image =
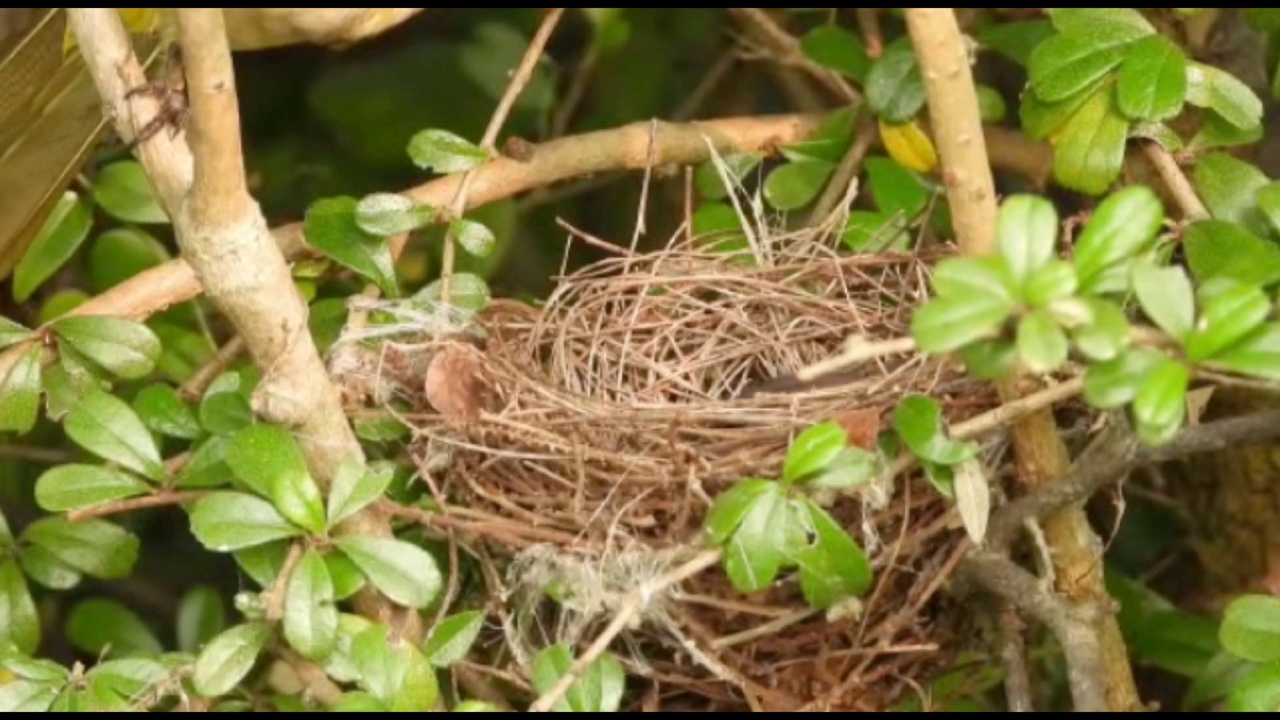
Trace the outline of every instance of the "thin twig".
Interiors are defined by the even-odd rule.
[[[849,193],[850,185],[857,178],[867,154],[878,138],[877,124],[870,114],[863,111],[854,133],[853,140],[843,159],[832,175],[826,187],[810,213],[807,224],[812,227],[821,226],[836,209],[844,211],[848,207],[839,207]]]
[[[884,48],[883,38],[879,20],[879,8],[857,7],[855,11],[860,31],[862,35],[866,53],[871,59],[877,59],[882,55]]]
[[[187,401],[192,402],[199,400],[213,383],[245,350],[245,344],[242,338],[235,336],[223,345],[210,360],[187,380],[181,387],[179,391],[181,396]]]
[[[812,62],[803,52],[800,41],[778,25],[765,10],[758,8],[726,8],[728,12],[745,25],[766,47],[777,62],[799,68],[837,96],[842,102],[851,103],[861,100],[861,94],[846,80],[837,73]]]
[[[1000,613],[1000,621],[1002,636],[1001,654],[1005,676],[1004,682],[1008,712],[1015,713],[1029,713],[1034,711],[1034,706],[1031,682],[1027,659],[1027,651],[1025,637],[1025,626],[1016,609],[1010,606],[1004,608]]]
[[[615,618],[551,689],[537,699],[530,708],[530,712],[549,712],[591,664],[597,660],[624,629],[628,627],[638,614],[644,610],[652,598],[718,564],[723,556],[721,550],[711,550],[702,553],[676,569],[649,583],[645,583],[629,594],[617,610]]]
[[[907,354],[917,350],[915,338],[907,337],[884,341],[872,342],[861,336],[852,336],[844,342],[842,352],[838,355],[801,369],[795,375],[800,382],[808,382],[838,372],[867,361],[894,355]]]
[[[290,544],[285,560],[271,587],[267,592],[263,602],[266,619],[271,622],[278,623],[284,618],[285,610],[285,605],[289,583],[296,569],[304,554],[305,548],[303,543],[295,542]]]
[[[162,491],[151,495],[112,502],[68,513],[67,521],[71,523],[85,522],[135,512],[140,510],[191,504],[206,496],[208,492],[198,491],[180,492]]]
[[[1159,143],[1153,141],[1144,141],[1142,145],[1143,153],[1161,178],[1177,203],[1185,219],[1192,221],[1207,219],[1212,216],[1188,178],[1173,156]]]

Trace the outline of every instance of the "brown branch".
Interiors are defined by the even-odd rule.
[[[952,8],[910,8],[906,10],[907,25],[920,65],[958,244],[966,255],[981,256],[994,252],[997,209],[993,175],[985,144],[976,90],[965,42]],[[1059,591],[1079,607],[1101,607],[1110,602],[1102,577],[1102,546],[1081,508],[1068,508],[1046,519],[1045,531],[1051,545]],[[1019,475],[1030,487],[1042,487],[1066,473],[1070,460],[1051,409],[1047,408],[1027,416],[1014,426],[1012,435]],[[1094,680],[1106,688],[1106,706],[1115,711],[1131,711],[1141,707],[1123,639],[1115,616],[1098,613],[1096,625],[1080,625],[1093,635],[1087,644],[1100,646],[1104,661],[1099,668],[1091,664],[1088,670],[1099,673]],[[1018,379],[998,385],[1002,396],[1007,402],[1021,395]],[[1083,692],[1076,702],[1094,700]],[[1064,646],[1078,639],[1059,637]],[[1073,676],[1086,668],[1071,667]]]
[[[67,522],[77,523],[106,518],[147,509],[191,504],[205,497],[209,493],[201,491],[180,492],[170,491],[162,491],[151,495],[112,502],[68,513]]]
[[[278,623],[284,618],[286,601],[289,583],[305,552],[305,546],[298,541],[290,544],[285,560],[271,588],[269,588],[263,603],[266,619],[271,622]]]
[[[198,370],[183,384],[179,390],[180,395],[188,401],[196,401],[203,397],[209,388],[226,369],[232,363],[245,351],[245,345],[243,339],[237,336],[232,338],[217,351],[213,358]]]
[[[1000,611],[1000,622],[1002,637],[1001,657],[1005,672],[1004,684],[1008,711],[1012,713],[1029,713],[1034,711],[1034,704],[1031,680],[1027,660],[1027,651],[1025,635],[1025,624],[1015,608],[1010,605]]]
[[[837,73],[813,62],[804,54],[800,41],[778,25],[765,10],[758,8],[727,8],[728,12],[747,28],[779,63],[801,69],[844,102],[851,103],[861,100],[861,94],[846,80]]]
[[[1162,145],[1154,141],[1142,141],[1142,151],[1164,183],[1186,219],[1192,221],[1207,219],[1212,216],[1188,178],[1173,156]]]

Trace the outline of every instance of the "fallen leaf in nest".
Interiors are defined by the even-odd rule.
[[[489,388],[483,370],[483,359],[478,349],[470,345],[458,343],[452,343],[444,346],[434,355],[426,372],[424,383],[424,393],[427,400],[436,411],[449,420],[463,422],[476,419],[485,407]]]
[[[865,408],[839,414],[835,419],[845,430],[849,444],[868,451],[875,451],[879,434],[881,430],[881,414],[879,410],[874,408]]]

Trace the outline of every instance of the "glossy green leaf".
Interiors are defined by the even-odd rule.
[[[1054,27],[1063,32],[1088,32],[1100,26],[1110,26],[1113,30],[1126,33],[1136,39],[1152,34],[1156,31],[1149,22],[1136,10],[1129,8],[1082,8],[1050,8],[1048,12]]]
[[[1214,153],[1201,158],[1196,164],[1193,177],[1197,192],[1215,218],[1243,225],[1255,234],[1264,235],[1269,231],[1264,216],[1256,206],[1255,197],[1271,181],[1258,168],[1246,162],[1222,153]]]
[[[7,713],[37,713],[49,711],[63,684],[54,684],[42,683],[24,680],[18,680],[0,686],[0,712]]]
[[[327,553],[324,558],[334,585],[335,593],[335,599],[340,602],[352,598],[367,585],[367,580],[359,568],[344,555],[340,553]]]
[[[619,710],[625,684],[625,672],[620,663],[611,655],[606,653],[589,665],[582,675],[573,682],[566,693],[553,707],[554,712],[599,713],[613,713]],[[574,665],[571,649],[562,645],[556,645],[543,650],[534,658],[532,676],[534,689],[541,694],[547,693],[558,684]]]
[[[1033,308],[1047,308],[1052,304],[1072,297],[1078,288],[1078,280],[1074,266],[1064,261],[1054,258],[1034,272],[1027,279],[1024,286],[1025,301]]]
[[[856,34],[837,25],[828,24],[816,27],[801,38],[801,47],[806,57],[818,64],[853,78],[860,82],[865,82],[873,62],[867,54],[864,43]]]
[[[380,625],[374,625],[360,633],[352,640],[350,656],[359,677],[359,684],[384,703],[393,704],[403,688],[409,671],[410,656],[399,640],[395,645],[389,637],[389,629]]]
[[[172,258],[171,253],[157,238],[139,228],[126,226],[112,228],[96,236],[91,243],[88,254],[87,264],[93,292],[101,293],[147,270]]]
[[[452,220],[449,226],[449,237],[455,241],[467,252],[473,256],[482,258],[487,257],[492,253],[497,241],[496,236],[490,228],[483,223],[463,218]]]
[[[925,90],[919,66],[910,43],[905,41],[898,41],[886,47],[880,58],[876,59],[868,72],[864,88],[868,105],[881,119],[891,123],[903,123],[913,119],[925,104]]]
[[[1124,59],[1138,36],[1130,29],[1114,25],[1099,25],[1058,34],[1040,43],[1030,55],[1027,67],[1032,89],[1040,100],[1050,103],[1062,100],[1084,91],[1118,67]]]
[[[183,400],[175,388],[166,384],[154,384],[142,389],[134,398],[133,407],[145,425],[154,432],[171,437],[190,440],[197,438],[203,433],[193,411]]]
[[[471,170],[485,163],[489,158],[484,149],[451,132],[439,129],[426,129],[414,135],[409,144],[408,153],[414,164],[423,169],[429,169],[440,174],[447,174]]]
[[[1073,337],[1078,349],[1087,357],[1096,362],[1108,362],[1114,360],[1131,344],[1131,330],[1126,314],[1120,306],[1112,302],[1096,298],[1089,298],[1084,300],[1089,309],[1090,319],[1088,323],[1074,330]]]
[[[825,469],[806,483],[807,487],[815,489],[847,490],[862,486],[874,480],[881,470],[881,460],[879,456],[856,447],[844,448]]]
[[[361,228],[356,217],[358,201],[351,197],[337,197],[316,201],[307,210],[304,226],[304,233],[309,244],[330,259],[372,281],[387,295],[398,295],[395,269],[387,239],[368,233]]]
[[[290,539],[277,540],[236,551],[232,554],[236,563],[245,574],[261,587],[268,588],[273,586],[284,566],[292,543]]]
[[[170,672],[162,662],[143,658],[124,658],[99,662],[89,671],[88,676],[91,682],[90,694],[98,698],[105,690],[107,695],[123,698],[136,698],[154,688],[169,678]]]
[[[914,395],[903,399],[895,410],[893,421],[895,430],[906,446],[919,458],[937,464],[951,466],[975,456],[976,448],[970,444],[951,440],[946,433],[941,408],[935,400],[924,396]]]
[[[848,248],[857,252],[877,252],[892,249],[906,250],[913,239],[907,231],[909,222],[904,216],[876,212],[854,211],[849,214],[841,239]],[[745,236],[741,245],[745,246]]]
[[[1202,362],[1210,359],[1249,336],[1261,327],[1271,310],[1271,303],[1261,289],[1255,286],[1233,284],[1230,288],[1204,300],[1202,313],[1194,331],[1188,339],[1186,345],[1187,359],[1194,363]]]
[[[960,356],[967,371],[978,379],[989,381],[1006,378],[1016,370],[1017,352],[1015,343],[1006,341],[980,341],[967,346],[960,351]]]
[[[285,429],[272,425],[253,425],[242,430],[234,436],[226,448],[225,461],[236,476],[251,490],[270,499],[282,516],[298,526],[316,533],[322,533],[326,527],[323,499],[317,484],[311,476],[297,441]]]
[[[247,494],[226,492],[209,495],[194,504],[191,513],[191,526],[194,535],[205,547],[215,552],[226,553],[245,549],[301,535],[302,530],[291,524],[267,501]]]
[[[67,668],[52,660],[26,657],[16,653],[10,648],[0,649],[0,668],[16,678],[43,683],[62,683],[69,679],[70,674]]]
[[[265,623],[253,622],[234,627],[217,636],[205,647],[196,660],[191,678],[195,691],[205,697],[217,697],[231,693],[252,670],[271,635],[271,626]]]
[[[728,197],[731,190],[736,189],[741,181],[754,170],[759,167],[763,159],[762,155],[751,153],[732,153],[701,164],[695,172],[694,183],[700,198],[706,200],[717,201]],[[726,187],[722,172],[729,177],[734,187]]]
[[[1242,713],[1246,712],[1269,713],[1280,712],[1280,662],[1273,662],[1256,669],[1239,682],[1232,690],[1228,698],[1227,711]]]
[[[356,207],[356,222],[360,229],[373,236],[388,237],[410,233],[432,222],[435,215],[434,208],[421,204],[407,196],[394,193],[376,193],[361,198]]]
[[[54,322],[51,328],[63,342],[113,374],[124,379],[137,379],[145,376],[153,370],[162,352],[161,342],[151,330],[144,324],[125,319],[106,316],[71,316]]]
[[[31,330],[7,318],[0,316],[0,350],[4,349],[19,343],[33,339],[35,335]]]
[[[1003,305],[1011,312],[1017,303],[1013,292],[1017,287],[1001,259],[997,257],[958,257],[945,259],[935,267],[932,279],[933,288],[939,297],[960,302],[968,302],[980,297],[983,302]]]
[[[726,544],[724,564],[728,577],[738,591],[747,594],[757,592],[771,585],[788,558],[787,538],[794,534],[787,502],[780,486],[770,483],[747,509],[738,528]]]
[[[100,520],[72,523],[61,517],[51,517],[39,520],[27,526],[20,537],[24,543],[42,548],[59,562],[88,576],[103,580],[118,580],[130,576],[138,557],[140,543],[137,537],[116,525]]]
[[[188,590],[182,597],[178,605],[176,623],[176,630],[178,649],[183,652],[195,653],[225,629],[227,620],[226,609],[221,595],[214,589],[205,585]]]
[[[1280,233],[1280,182],[1271,182],[1256,191],[1257,209],[1265,219],[1272,234]],[[0,339],[0,345],[4,344]],[[0,334],[4,333],[0,329]]]
[[[1219,220],[1207,220],[1193,223],[1184,230],[1183,243],[1189,267],[1197,282],[1202,284],[1215,279],[1231,279],[1245,284],[1270,285],[1280,281],[1280,248],[1274,243],[1259,237],[1238,224]]]
[[[199,445],[178,476],[176,486],[182,489],[206,489],[226,486],[230,484],[234,476],[224,460],[225,450],[228,439],[224,437],[211,437]]]
[[[723,546],[739,528],[743,520],[757,502],[766,495],[775,492],[776,484],[770,480],[754,479],[741,482],[720,494],[706,517],[705,528],[711,543],[716,546]]]
[[[1238,657],[1255,663],[1268,663],[1280,661],[1280,598],[1257,595],[1247,595],[1235,599],[1227,608],[1221,625],[1220,638],[1224,648]]]
[[[452,277],[451,294],[451,307],[467,316],[486,308],[492,296],[488,283],[478,276],[468,273],[457,273]],[[429,305],[434,309],[441,302],[443,285],[440,280],[435,280],[413,296],[415,304]]]
[[[17,562],[7,559],[0,561],[0,647],[11,644],[19,653],[30,654],[36,651],[40,643],[42,633],[40,619],[25,577]]]
[[[32,430],[39,416],[42,368],[40,364],[44,349],[35,343],[19,354],[0,383],[0,432],[13,432],[24,435]]]
[[[37,584],[52,590],[65,591],[76,588],[83,580],[83,574],[59,560],[53,553],[39,545],[32,545],[24,549],[18,557],[23,570],[30,579]]]
[[[785,159],[792,162],[813,161],[823,161],[834,165],[842,160],[851,145],[856,123],[858,119],[858,106],[848,105],[826,115],[815,130],[805,139],[780,147],[779,151]]]
[[[1213,149],[1229,148],[1255,144],[1263,138],[1264,128],[1261,124],[1248,128],[1238,128],[1216,114],[1209,114],[1200,128],[1187,145],[1189,150],[1202,152]]]
[[[156,480],[162,480],[166,475],[157,445],[147,429],[132,408],[113,395],[95,390],[85,395],[67,415],[64,422],[65,431],[72,440],[93,454]]]
[[[1003,123],[1008,114],[1008,104],[998,90],[986,85],[978,85],[976,89],[978,100],[980,117],[984,123],[995,124]]]
[[[1181,427],[1186,415],[1186,394],[1191,378],[1189,369],[1179,361],[1165,359],[1154,366],[1141,383],[1133,404],[1134,414],[1139,425],[1138,434],[1147,444],[1158,445],[1168,441]]]
[[[198,411],[201,425],[210,432],[219,435],[230,435],[249,425],[253,420],[246,384],[240,374],[232,372],[219,376],[209,387],[204,394]]]
[[[332,481],[327,500],[327,510],[328,524],[332,527],[358,512],[377,500],[385,493],[393,477],[393,469],[385,466],[369,467],[355,459],[347,459],[337,470]]]
[[[764,185],[764,195],[768,202],[777,210],[792,210],[804,207],[813,202],[825,186],[835,169],[835,165],[827,161],[815,160],[798,160],[779,166],[769,173]]]
[[[808,604],[814,608],[826,610],[850,598],[860,597],[870,589],[873,579],[872,567],[865,554],[845,531],[821,508],[808,499],[799,500],[798,517],[802,518],[812,542],[795,560],[801,569],[800,578],[802,591]]]
[[[66,512],[93,507],[106,503],[146,495],[153,489],[148,483],[131,474],[106,467],[69,464],[52,468],[41,475],[36,484],[35,495],[39,507],[50,512]]]
[[[1111,88],[1105,87],[1088,99],[1063,127],[1055,147],[1054,178],[1065,187],[1091,195],[1100,195],[1119,177],[1123,162],[1130,123],[1113,108]]]
[[[79,650],[90,655],[115,657],[150,656],[160,654],[165,649],[151,630],[131,609],[113,600],[95,598],[80,602],[71,611],[66,622],[67,639]]]
[[[435,667],[446,668],[466,658],[484,626],[484,613],[471,611],[458,614],[443,619],[429,634],[424,649],[426,655]]]
[[[334,545],[362,570],[371,583],[391,600],[407,607],[418,609],[427,607],[435,598],[443,587],[443,578],[435,559],[428,553],[415,545],[400,540],[369,537],[345,536],[334,540]]]
[[[1005,200],[1000,207],[997,220],[996,239],[999,252],[1005,266],[1015,282],[1021,285],[1035,272],[1046,265],[1055,254],[1058,234],[1058,215],[1052,203],[1040,197],[1028,195],[1016,195]]]
[[[1187,60],[1181,49],[1161,35],[1151,35],[1134,43],[1120,68],[1116,87],[1118,108],[1127,116],[1136,120],[1160,121],[1170,119],[1181,112],[1187,93]]]
[[[1068,339],[1066,334],[1051,315],[1044,311],[1037,311],[1024,317],[1018,325],[1017,345],[1020,358],[1031,372],[1041,374],[1051,373],[1061,367],[1067,360],[1069,349]]]
[[[390,711],[388,705],[371,694],[360,692],[350,692],[344,694],[338,702],[330,708],[330,712],[341,713],[385,713]]]
[[[13,288],[13,299],[20,303],[27,301],[40,287],[66,264],[87,238],[92,225],[92,209],[74,191],[66,190],[14,269]]]
[[[1185,341],[1193,329],[1195,321],[1195,294],[1190,280],[1180,267],[1158,267],[1150,265],[1142,265],[1134,269],[1133,280],[1134,290],[1145,314],[1159,327],[1179,342]]]
[[[314,660],[322,660],[332,652],[337,643],[338,617],[334,586],[324,559],[312,548],[304,553],[288,583],[285,599],[285,610],[283,628],[284,636],[292,648],[304,657]]]
[[[410,646],[403,649],[408,661],[403,684],[391,705],[390,710],[397,713],[416,712],[432,712],[439,700],[439,687],[435,668],[421,651]]]
[[[1232,347],[1215,355],[1210,364],[1215,367],[1231,372],[1236,372],[1271,381],[1280,381],[1280,326],[1272,324],[1259,329]]]
[[[130,159],[112,163],[104,167],[97,176],[93,188],[93,196],[96,203],[112,216],[129,223],[142,224],[168,224],[170,220],[157,198],[145,171],[139,163]]]
[[[1012,310],[1009,304],[1002,299],[975,294],[971,297],[957,297],[938,299],[929,303],[916,312],[912,319],[912,332],[923,352],[934,354],[952,352],[976,341],[996,338]]]
[[[1187,70],[1187,102],[1196,106],[1213,110],[1230,124],[1241,129],[1253,128],[1260,124],[1263,116],[1263,103],[1247,85],[1230,73],[1208,64],[1189,62]]]
[[[1104,79],[1083,92],[1077,94],[1060,101],[1049,103],[1040,100],[1033,91],[1022,92],[1018,116],[1022,130],[1033,140],[1046,140],[1058,135],[1064,127],[1096,93],[1104,91],[1106,83]]]
[[[866,159],[865,164],[870,190],[877,208],[883,213],[890,215],[900,213],[907,219],[917,216],[927,208],[933,193],[920,176],[887,157],[873,156]]]
[[[1033,20],[990,23],[976,30],[976,38],[981,45],[1000,53],[1019,65],[1024,66],[1028,63],[1030,56],[1036,47],[1045,40],[1054,35],[1054,29],[1048,20]]]
[[[788,483],[795,483],[823,471],[837,458],[847,445],[847,437],[844,428],[834,421],[813,426],[801,433],[792,443],[784,460],[783,480]]]

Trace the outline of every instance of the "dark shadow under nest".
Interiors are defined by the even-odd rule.
[[[970,381],[954,363],[907,354],[864,363],[826,387],[782,393],[743,392],[762,380],[785,375],[838,353],[846,337],[887,340],[908,336],[911,311],[926,297],[930,267],[937,256],[901,254],[851,256],[807,236],[773,238],[761,260],[682,242],[652,254],[621,254],[563,279],[543,308],[496,301],[479,319],[486,336],[483,351],[448,340],[428,344],[448,382],[486,399],[474,414],[446,397],[413,416],[419,465],[471,544],[485,544],[503,561],[503,642],[531,651],[559,641],[584,649],[613,617],[623,597],[705,549],[700,526],[714,497],[745,477],[776,477],[791,439],[806,426],[841,419],[858,443],[869,443],[905,394],[926,393],[941,401],[951,422],[975,416],[997,404],[990,386]],[[749,598],[736,593],[717,567],[653,597],[612,649],[629,666],[635,707],[710,710],[880,710],[918,690],[911,682],[945,660],[947,624],[935,621],[936,600],[966,548],[952,505],[919,477],[833,499],[830,511],[866,550],[876,571],[876,586],[853,611],[837,615],[808,612],[795,581],[784,577],[769,591]],[[552,586],[558,602],[545,601]]]

